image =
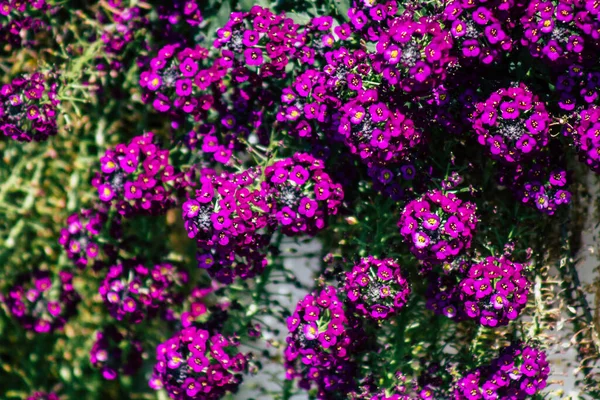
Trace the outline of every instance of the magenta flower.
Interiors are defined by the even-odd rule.
[[[366,114],[365,109],[361,106],[356,106],[358,107],[353,107],[350,111],[350,116],[351,114],[350,120],[353,124],[357,124],[361,123],[363,119],[364,119]]]
[[[303,198],[302,198],[299,204],[298,211],[300,214],[310,218],[314,216],[318,209],[318,204],[317,202],[306,197],[305,197]]]
[[[415,66],[410,69],[410,72],[415,79],[419,82],[423,82],[430,76],[431,72],[431,68],[425,62],[421,61],[420,61],[415,64]]]
[[[298,185],[302,185],[309,179],[310,175],[309,173],[303,166],[299,165],[295,165],[291,172],[289,176],[290,180],[291,180]]]
[[[379,103],[373,104],[369,107],[369,113],[371,117],[371,119],[375,122],[382,122],[387,120],[389,113],[387,106],[384,103],[380,102]]]
[[[246,60],[247,65],[252,66],[260,66],[262,65],[264,61],[263,57],[262,50],[257,48],[247,48],[244,52],[245,62]]]
[[[288,325],[291,329],[286,340],[287,345],[284,354],[287,379],[301,378],[305,383],[305,388],[315,385],[323,390],[328,390],[333,383],[338,388],[342,387],[349,390],[352,386],[343,375],[331,374],[327,371],[345,370],[351,366],[348,362],[351,356],[360,345],[364,334],[360,328],[350,326],[341,302],[337,296],[336,290],[331,286],[326,286],[323,290],[306,295],[298,304],[292,318],[288,320]],[[318,316],[318,322],[311,317],[307,320],[307,313]],[[323,328],[321,332],[316,331],[318,326]]]
[[[476,39],[468,39],[463,42],[462,47],[462,52],[465,57],[478,57],[481,52],[481,49],[479,43]]]
[[[195,62],[192,58],[186,57],[183,61],[179,66],[180,71],[184,77],[190,78],[195,76],[198,71],[199,68],[197,62]]]
[[[277,216],[278,221],[284,226],[292,224],[296,215],[295,211],[293,210],[289,207],[284,207],[276,214]]]
[[[425,233],[421,232],[416,232],[412,234],[412,238],[414,246],[418,249],[423,249],[427,247],[430,243],[430,238]]]
[[[391,65],[397,64],[400,60],[401,55],[401,51],[398,46],[394,45],[392,45],[385,50],[384,55],[384,59]]]
[[[556,171],[550,174],[550,176],[549,181],[551,185],[562,187],[566,185],[567,180],[566,179],[566,171]]]
[[[517,119],[519,116],[519,109],[516,102],[504,102],[500,104],[500,107],[502,118],[507,119]]]
[[[98,192],[100,200],[107,202],[111,201],[114,198],[115,194],[112,188],[109,184],[104,184],[98,187]]]
[[[319,338],[320,334],[319,335],[318,329],[315,323],[309,323],[311,324],[306,324],[303,329],[304,334],[307,340],[314,340],[318,338]]]
[[[149,90],[154,91],[158,90],[162,84],[162,80],[160,76],[156,74],[153,73],[148,76],[148,80],[146,86]]]
[[[235,341],[218,333],[211,335],[207,331],[193,327],[188,327],[180,331],[172,338],[158,346],[156,350],[157,361],[149,385],[156,390],[163,388],[168,392],[170,397],[183,395],[187,399],[196,398],[199,392],[204,396],[219,398],[237,389],[241,382],[240,375],[247,370],[249,355],[238,352]],[[185,368],[187,377],[177,382],[171,381],[172,373],[180,368]],[[193,351],[189,350],[191,344]]]
[[[248,47],[252,47],[258,44],[260,37],[258,33],[252,30],[245,30],[243,36],[243,42],[244,46]]]
[[[435,230],[439,227],[440,223],[440,220],[438,216],[434,214],[426,214],[422,216],[423,220],[422,226],[426,228],[426,229],[431,230]],[[454,218],[456,217],[452,217],[450,218]]]
[[[211,219],[214,229],[218,230],[222,230],[227,228],[231,226],[232,221],[229,217],[229,213],[223,210],[216,213],[211,214]]]

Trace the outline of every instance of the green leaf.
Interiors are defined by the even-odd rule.
[[[348,21],[348,11],[350,7],[350,1],[348,0],[333,0],[333,1],[338,12],[340,16],[344,21]]]

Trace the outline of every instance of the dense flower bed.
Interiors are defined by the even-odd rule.
[[[565,334],[576,347],[579,390],[599,398],[597,326],[574,263],[590,206],[587,186],[600,170],[600,2],[580,0],[465,0],[405,2],[395,0],[201,1],[111,0],[80,2],[0,0],[0,370],[2,399],[140,398],[149,399],[291,398],[395,400],[422,399],[555,399],[560,388],[551,387],[549,353]]]

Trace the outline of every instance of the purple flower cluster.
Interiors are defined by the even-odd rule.
[[[150,60],[148,68],[140,75],[140,84],[144,90],[143,101],[153,104],[154,109],[162,113],[169,113],[173,128],[179,128],[187,118],[193,121],[194,129],[189,132],[186,143],[191,148],[198,148],[213,161],[225,164],[229,162],[234,150],[244,149],[238,139],[246,139],[253,130],[260,134],[265,128],[262,121],[263,113],[261,107],[272,103],[270,91],[264,88],[256,75],[234,78],[231,71],[233,59],[227,55],[212,61],[208,60],[209,53],[207,49],[198,46],[182,48],[181,44],[177,43],[162,47],[155,57]],[[227,83],[232,79],[236,79],[233,85]]]
[[[248,12],[233,12],[225,25],[217,31],[217,38],[214,43],[214,47],[221,49],[221,56],[229,60],[228,67],[233,69],[232,75],[239,80],[249,72],[243,71],[252,68],[260,68],[260,77],[266,77],[277,75],[281,76],[291,57],[302,43],[298,36],[299,25],[283,14],[278,15],[265,8],[256,5]]]
[[[76,266],[83,268],[87,266],[97,258],[99,254],[100,248],[94,237],[100,234],[108,217],[106,210],[100,208],[99,210],[89,209],[83,209],[78,213],[74,213],[67,218],[67,226],[60,231],[59,244],[63,246],[69,259],[73,260]]]
[[[49,82],[48,77],[41,73],[35,73],[31,75],[24,75],[13,79],[10,84],[0,86],[0,130],[6,136],[14,140],[23,142],[38,141],[43,141],[57,134],[56,115],[56,107],[59,103],[57,96],[57,84]]]
[[[286,340],[285,360],[286,378],[291,379],[300,378],[299,386],[307,390],[314,384],[318,387],[318,399],[326,399],[328,394],[338,391],[347,391],[353,385],[354,366],[350,359],[354,355],[358,340],[357,336],[358,332],[356,324],[347,318],[342,303],[339,299],[336,290],[333,286],[327,286],[323,290],[305,296],[298,304],[292,316],[288,317],[287,322],[289,334]]]
[[[560,206],[565,206],[569,204],[571,197],[571,192],[567,190],[570,179],[567,170],[556,161],[552,160],[552,154],[537,156],[529,163],[506,166],[502,166],[499,171],[499,175],[498,179],[501,184],[508,186],[523,203],[535,208],[548,215],[553,215]]]
[[[334,129],[332,120],[331,111],[340,107],[342,103],[335,95],[334,91],[337,80],[331,80],[326,73],[316,69],[308,69],[295,78],[292,85],[282,90],[280,108],[277,114],[277,121],[285,125],[285,132],[293,136],[303,138],[315,138],[323,131],[329,131]],[[354,66],[355,60],[347,62]],[[336,72],[332,67],[328,72]]]
[[[143,363],[142,356],[142,343],[138,340],[134,338],[127,338],[121,334],[114,326],[110,326],[101,331],[97,332],[95,341],[90,352],[90,362],[95,368],[100,369],[103,378],[109,380],[115,380],[120,372],[126,375],[132,375],[137,372]]]
[[[157,8],[159,18],[167,21],[171,25],[178,25],[182,20],[190,26],[195,27],[199,26],[204,21],[200,8],[199,0],[175,0],[168,4],[160,4]]]
[[[73,277],[72,273],[65,271],[60,271],[57,277],[53,277],[48,271],[38,271],[21,275],[1,299],[5,304],[12,316],[26,329],[41,333],[47,333],[62,329],[69,318],[75,315],[77,305],[80,300],[78,293],[74,290],[72,282]]]
[[[46,24],[41,17],[51,8],[44,0],[14,0],[10,1],[6,0],[0,3],[0,42],[3,46],[10,43],[12,50],[24,46],[31,45],[32,41],[24,39],[46,26]],[[5,50],[0,46],[0,51]]]
[[[407,92],[428,92],[435,86],[445,79],[446,65],[454,59],[450,54],[453,44],[451,34],[442,27],[441,21],[430,18],[420,17],[413,11],[406,11],[398,16],[398,3],[394,1],[387,1],[383,4],[376,1],[361,1],[355,3],[348,13],[352,26],[361,33],[363,40],[375,43],[375,51],[372,55],[374,71],[392,86],[396,86]]]
[[[552,1],[544,0],[533,0],[528,3],[527,9],[520,18],[523,31],[521,42],[523,46],[528,47],[532,56],[547,59],[552,63],[577,61],[581,59],[581,54],[585,48],[591,50],[597,46],[597,42],[600,37],[600,23],[597,18],[599,6],[594,1],[578,0],[556,0]]]
[[[565,112],[569,118],[574,111],[581,111],[579,107],[585,107],[598,102],[600,94],[600,72],[585,68],[579,64],[572,64],[567,67],[565,72],[559,75],[555,82],[556,89],[559,94],[559,98],[558,105],[561,111]]]
[[[323,132],[337,140],[344,142],[352,154],[356,155],[369,166],[391,164],[404,159],[410,151],[422,141],[423,134],[416,128],[414,123],[390,97],[390,93],[378,88],[380,76],[374,69],[375,64],[369,54],[362,50],[354,51],[342,47],[325,53],[327,64],[322,71],[309,69],[296,78],[293,85],[283,90],[281,98],[282,106],[277,116],[278,121],[288,123],[287,132],[295,136],[310,138],[316,137],[318,132]]]
[[[302,43],[302,48],[294,53],[294,58],[304,64],[311,65],[319,64],[324,62],[326,53],[337,44],[339,43],[338,39],[343,41],[348,39],[351,34],[351,30],[348,24],[339,25],[334,27],[332,16],[319,16],[313,17],[307,25],[301,27],[298,36],[298,41]]]
[[[197,92],[206,91],[213,84],[220,81],[225,72],[220,66],[220,62],[215,62],[213,66],[206,68],[202,68],[202,61],[208,58],[208,50],[199,46],[181,49],[179,44],[170,44],[161,48],[155,57],[150,60],[148,69],[141,73],[139,83],[144,90],[144,98],[146,102],[151,102],[156,110],[163,113],[169,112],[172,107],[186,114],[196,115],[200,109],[209,110],[213,104],[213,98],[207,94],[201,95]]]
[[[398,225],[400,232],[410,247],[411,252],[419,259],[431,262],[438,263],[445,260],[449,261],[455,258],[465,249],[470,248],[473,235],[477,223],[476,208],[474,203],[461,201],[454,193],[445,193],[436,189],[425,194],[422,198],[409,202],[403,210]]]
[[[174,194],[176,190],[187,185],[185,174],[177,172],[169,162],[169,150],[163,149],[154,142],[154,133],[149,132],[134,138],[127,144],[118,144],[114,149],[108,149],[100,160],[102,170],[96,174],[92,181],[92,185],[97,188],[100,201],[115,206],[119,213],[127,217],[136,214],[158,214],[163,213],[175,204]]]
[[[490,64],[500,59],[503,54],[510,51],[513,47],[513,40],[509,35],[516,25],[511,16],[511,11],[518,7],[513,0],[489,3],[485,2],[469,2],[457,0],[452,0],[445,6],[444,13],[445,21],[449,26],[457,51],[465,61],[478,60],[484,64]]]
[[[600,108],[596,105],[591,105],[577,114],[577,120],[571,131],[572,136],[576,147],[579,152],[580,158],[590,169],[596,172],[600,172]]]
[[[222,283],[231,283],[236,276],[246,279],[261,273],[266,265],[266,259],[263,251],[270,239],[270,233],[266,230],[268,223],[267,217],[269,210],[265,185],[257,181],[261,173],[261,168],[255,168],[234,174],[223,173],[218,174],[213,170],[201,170],[200,187],[182,206],[184,223],[189,237],[196,239],[199,250],[197,258],[199,267],[208,270],[209,274]]]
[[[335,183],[325,171],[323,161],[305,153],[295,153],[293,157],[277,161],[265,168],[265,177],[268,187],[268,195],[271,200],[270,221],[277,226],[281,227],[283,233],[289,236],[302,235],[313,235],[325,228],[328,216],[336,215],[344,197],[344,193],[341,184]]]
[[[549,133],[550,117],[544,105],[523,83],[517,87],[503,88],[496,91],[485,101],[477,104],[473,119],[473,128],[481,145],[487,147],[492,157],[507,163],[515,163],[532,157],[549,143]]]
[[[182,330],[157,347],[156,355],[157,361],[154,367],[154,371],[149,383],[154,390],[165,389],[171,398],[180,400],[195,399],[218,400],[228,393],[236,392],[242,380],[241,374],[247,370],[250,355],[237,352],[238,342],[219,333],[211,335],[208,331],[191,327]]]
[[[338,128],[338,134],[342,136],[351,153],[359,155],[362,161],[370,166],[377,165],[382,166],[395,163],[405,159],[409,152],[421,142],[423,134],[416,128],[414,122],[403,113],[400,108],[390,107],[386,98],[380,98],[379,92],[375,89],[369,89],[363,86],[360,75],[348,74],[347,85],[357,92],[356,97],[349,99],[341,108],[341,115]]]
[[[479,368],[462,377],[456,384],[453,398],[457,400],[465,400],[496,399],[501,400],[530,398],[546,387],[550,369],[544,352],[532,346],[526,345],[513,345],[504,349],[499,356],[488,365]]]
[[[257,181],[263,171],[259,168],[254,168],[235,174],[224,173],[218,174],[213,170],[205,170],[201,171],[200,187],[182,206],[184,223],[189,237],[204,243],[226,246],[239,235],[266,227],[267,223],[265,215],[269,210],[264,187]]]
[[[108,7],[101,7],[95,19],[105,28],[101,34],[100,39],[104,44],[104,57],[110,60],[109,70],[118,71],[123,68],[122,62],[115,57],[122,55],[126,49],[128,44],[133,42],[137,31],[148,24],[148,19],[142,16],[142,9],[139,7],[127,7],[124,0],[107,0]],[[107,66],[101,62],[98,66],[99,69],[107,69]]]
[[[354,266],[351,272],[346,272],[344,290],[347,294],[348,299],[359,313],[375,320],[385,319],[398,313],[406,304],[411,291],[408,282],[401,273],[400,266],[392,259],[385,259],[381,260],[369,255]]]
[[[529,292],[530,283],[523,273],[523,264],[511,262],[506,256],[496,257],[491,256],[480,262],[468,266],[464,274],[456,273],[441,277],[436,279],[429,291],[427,307],[438,313],[445,315],[450,318],[465,319],[473,319],[483,326],[494,327],[508,324],[510,320],[515,320],[526,305]]]
[[[114,265],[110,267],[99,289],[102,298],[110,314],[119,321],[124,319],[132,323],[139,323],[146,319],[153,318],[171,304],[175,304],[181,300],[175,288],[186,283],[188,278],[186,273],[178,270],[170,264],[157,264],[151,269],[133,260],[129,260],[122,264]]]
[[[330,18],[314,18],[301,35],[298,31],[300,26],[284,15],[277,15],[265,8],[255,6],[248,12],[233,12],[225,26],[219,29],[213,46],[219,50],[219,55],[216,59],[204,62],[208,58],[209,50],[201,47],[185,48],[179,43],[169,44],[158,51],[158,55],[150,60],[149,67],[140,75],[140,83],[144,90],[144,99],[160,112],[170,112],[175,120],[174,127],[178,127],[186,116],[191,116],[196,123],[202,121],[202,125],[190,132],[190,142],[201,140],[202,152],[213,154],[216,161],[226,163],[235,147],[239,148],[238,137],[246,138],[250,132],[249,126],[260,134],[263,127],[261,106],[273,103],[270,91],[263,87],[264,81],[268,87],[268,78],[285,76],[284,70],[292,56],[299,58],[308,63],[315,53],[309,43],[331,28]],[[214,117],[215,110],[219,115]]]

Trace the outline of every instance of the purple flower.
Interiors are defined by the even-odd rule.
[[[422,216],[423,221],[422,223],[423,227],[429,230],[437,230],[440,224],[440,219],[437,215],[431,214],[430,213]],[[450,218],[455,218],[456,220],[455,216]]]
[[[309,173],[303,166],[299,165],[295,165],[291,172],[289,176],[290,179],[298,185],[302,185],[309,179],[310,175]]]
[[[149,90],[154,91],[158,90],[162,84],[162,80],[160,76],[154,73],[151,73],[148,77],[148,81],[146,86]]]
[[[500,109],[502,113],[502,118],[505,119],[516,119],[518,118],[520,113],[517,104],[514,102],[504,102],[500,104]]]
[[[551,185],[556,186],[562,187],[566,185],[566,171],[554,171],[554,172],[550,174],[550,176],[549,181]]]
[[[157,111],[162,112],[166,112],[171,108],[171,104],[168,98],[161,93],[159,93],[156,97],[153,102],[153,106]]]
[[[177,95],[181,97],[188,96],[192,94],[193,87],[192,86],[192,81],[189,79],[181,79],[176,81],[176,91]]]
[[[315,323],[310,323],[303,326],[303,332],[307,340],[314,340],[320,337],[318,330],[318,329]]]
[[[496,23],[487,26],[484,30],[486,37],[491,44],[495,44],[500,42],[506,39],[507,37],[500,24]]]
[[[537,193],[535,196],[535,204],[538,209],[543,209],[548,208],[549,202],[549,197],[544,193]]]
[[[264,63],[263,56],[261,49],[255,48],[247,48],[244,52],[245,62],[246,60],[247,65],[252,66],[260,66]]]
[[[317,307],[311,306],[307,306],[304,318],[307,321],[316,321],[318,318],[319,314],[319,310]]]
[[[553,40],[550,40],[542,50],[542,54],[543,54],[549,59],[552,61],[556,61],[563,54],[563,50],[557,41]]]
[[[479,46],[479,42],[475,39],[468,39],[463,42],[462,47],[462,52],[465,57],[478,57],[481,52],[481,50]]]
[[[474,22],[480,25],[487,25],[491,18],[492,18],[492,14],[491,13],[487,8],[483,7],[479,7],[473,12],[472,17]]]
[[[371,117],[371,119],[375,122],[382,122],[387,120],[389,113],[387,106],[384,103],[381,102],[374,104],[369,107],[369,113]]]
[[[464,224],[455,216],[451,216],[447,221],[445,225],[444,224],[444,229],[445,233],[454,238],[457,238],[459,235],[464,229]]]
[[[190,78],[195,76],[198,71],[198,64],[191,58],[188,57],[184,59],[184,60],[180,65],[179,67],[180,71],[184,77],[186,77]]]
[[[134,299],[129,297],[123,300],[123,310],[126,312],[131,313],[135,311],[137,307],[137,305]]]
[[[360,106],[356,106],[358,107],[354,107],[350,110],[350,114],[351,116],[350,121],[354,124],[358,124],[362,122],[362,121],[365,117],[366,113],[364,108]]]
[[[187,200],[182,206],[184,218],[193,218],[197,216],[199,214],[200,210],[200,204],[195,200]]]
[[[245,30],[243,36],[243,42],[244,46],[249,47],[251,47],[257,45],[259,41],[260,37],[258,33],[252,30]]]
[[[387,316],[389,312],[389,308],[386,306],[380,304],[376,304],[372,306],[371,307],[370,314],[372,318],[377,319],[385,319]]]
[[[419,82],[423,82],[429,77],[431,73],[431,69],[428,64],[422,61],[418,61],[410,70],[411,75]]]
[[[283,207],[282,210],[277,213],[277,218],[279,222],[283,225],[289,225],[293,223],[295,216],[296,218],[296,213],[289,207]]]
[[[430,238],[425,233],[421,232],[416,232],[412,234],[412,237],[413,243],[417,249],[421,249],[425,248],[429,245],[430,241]]]
[[[213,256],[209,254],[204,254],[198,257],[197,256],[198,267],[204,269],[209,269],[214,265],[215,261]]]
[[[195,398],[200,392],[204,396],[219,398],[236,390],[241,382],[239,378],[241,372],[246,371],[249,355],[238,352],[233,340],[218,333],[214,333],[211,337],[207,331],[193,327],[189,327],[180,331],[172,338],[157,347],[156,356],[157,360],[150,383],[151,388],[158,390],[162,388],[166,389],[170,397],[185,395],[185,398]],[[186,371],[186,378],[176,382],[172,382],[172,374],[183,366]],[[190,345],[194,351],[189,351]]]
[[[517,149],[521,150],[521,152],[526,154],[532,151],[535,147],[537,142],[532,138],[527,135],[523,135],[517,142],[515,146]]]
[[[98,187],[98,192],[100,200],[107,202],[111,201],[114,198],[115,194],[112,188],[109,184],[104,184]]]
[[[391,65],[397,64],[400,60],[401,55],[401,51],[396,45],[392,45],[385,50],[384,55],[384,59]]]
[[[303,215],[309,218],[314,216],[316,212],[318,209],[318,204],[317,202],[306,197],[305,197],[301,199],[298,209],[298,212],[302,215]]]
[[[296,312],[295,314],[287,318],[287,325],[288,329],[290,332],[294,332],[296,330],[300,323],[300,318],[298,314]]]
[[[231,219],[229,217],[229,213],[223,210],[218,212],[211,215],[211,220],[213,224],[214,229],[218,230],[222,230],[230,227],[232,223]]]
[[[554,200],[557,205],[563,204],[567,204],[570,202],[571,194],[570,192],[563,190],[558,190],[555,195]]]

